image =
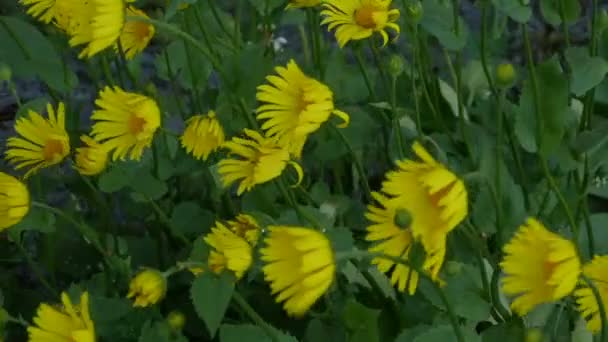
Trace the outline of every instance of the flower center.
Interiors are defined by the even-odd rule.
[[[135,23],[135,25],[133,25],[133,29],[132,34],[136,37],[138,42],[142,42],[150,36],[150,30],[148,24],[140,23]]]
[[[409,211],[405,209],[401,208],[400,208],[396,210],[394,218],[394,224],[398,227],[402,229],[406,229],[409,228],[412,222],[412,217]]]
[[[374,19],[375,8],[369,5],[365,5],[357,10],[356,9],[354,15],[355,21],[358,25],[367,29],[372,29],[376,27],[376,22]]]
[[[45,161],[49,162],[54,160],[56,155],[62,155],[64,151],[64,147],[63,143],[59,140],[54,139],[50,139],[48,140],[47,140],[44,146],[42,151],[43,157]]]
[[[128,122],[128,127],[130,132],[134,135],[136,135],[142,132],[146,123],[146,120],[140,117],[139,117],[135,114],[133,114],[130,118]]]
[[[542,269],[545,281],[549,281],[551,278],[554,272],[554,269],[557,267],[558,263],[553,262],[545,260],[543,265],[543,269]]]
[[[308,100],[305,95],[305,90],[301,89],[297,99],[296,110],[297,113],[299,114],[305,110],[308,106],[309,105],[313,103],[313,101]]]

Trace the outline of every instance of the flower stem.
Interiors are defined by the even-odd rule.
[[[236,289],[233,293],[233,299],[249,317],[255,323],[263,329],[266,333],[273,341],[278,342],[281,340],[276,331],[267,323],[264,320],[249,304],[240,294]]]
[[[182,242],[183,244],[188,245],[190,244],[189,240],[180,232],[176,229],[171,222],[170,218],[168,216],[157,203],[146,195],[142,194],[148,201],[160,220],[165,226],[167,230],[168,235]]]
[[[601,333],[600,342],[606,342],[606,330],[607,318],[603,300],[600,293],[598,289],[592,280],[586,276],[582,274],[581,278],[591,290],[595,298],[596,302],[598,306],[601,322]]]
[[[361,47],[359,44],[357,47],[353,49],[353,53],[357,62],[357,64],[364,79],[364,81],[369,92],[370,98],[372,101],[376,101],[376,95],[368,73],[367,68],[363,59],[361,52]]]
[[[186,119],[187,115],[179,93],[179,89],[177,83],[176,78],[173,72],[169,59],[169,55],[166,49],[164,51],[164,57],[167,69],[168,76],[171,85],[178,109],[181,115],[182,119]]]
[[[38,279],[43,286],[49,293],[55,297],[58,297],[59,292],[52,286],[50,284],[39,267],[29,254],[27,250],[23,246],[21,241],[15,239],[15,244]]]
[[[296,212],[298,216],[302,219],[306,221],[310,224],[317,229],[323,228],[320,222],[300,208],[296,200],[290,191],[288,191],[284,181],[282,177],[279,177],[275,183],[279,189],[282,195],[289,203]]]
[[[353,160],[356,169],[359,174],[364,191],[366,199],[371,202],[372,198],[371,193],[372,192],[368,182],[367,176],[364,168],[363,167],[362,163],[357,155],[354,150],[352,146],[346,137],[339,129],[334,126],[331,126],[336,133],[340,138],[349,152]]]

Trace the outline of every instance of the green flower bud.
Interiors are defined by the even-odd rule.
[[[153,97],[157,97],[158,93],[156,86],[153,83],[149,82],[151,83],[147,83],[144,88],[146,94],[147,94]]]
[[[422,18],[424,11],[423,12],[423,7],[420,1],[415,0],[406,5],[406,15],[408,19],[412,24],[416,24],[419,23]]]
[[[0,62],[0,81],[7,81],[11,80],[12,76],[12,71],[10,67],[4,63]]]
[[[168,324],[171,328],[172,330],[177,331],[181,331],[183,328],[185,324],[186,319],[184,314],[178,311],[171,311],[167,317],[166,319]]]
[[[513,65],[509,63],[500,63],[496,68],[495,73],[497,85],[500,87],[511,87],[514,82],[516,78],[516,73],[515,69]]]
[[[389,73],[390,73],[392,77],[396,78],[402,74],[405,69],[405,65],[404,60],[402,56],[397,54],[394,54],[390,56],[388,66]]]
[[[540,329],[533,328],[526,331],[526,333],[525,342],[541,342],[544,340],[543,335]]]
[[[394,224],[398,227],[404,229],[405,229],[409,228],[412,222],[412,217],[408,210],[402,209],[398,209],[395,214],[394,219]]]

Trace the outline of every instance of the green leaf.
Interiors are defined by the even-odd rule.
[[[138,342],[168,342],[172,341],[169,326],[164,322],[156,322],[148,321],[143,325],[140,336]]]
[[[171,222],[173,227],[180,232],[187,234],[201,234],[210,230],[210,228],[213,224],[214,220],[214,215],[210,211],[202,209],[196,202],[181,202],[174,207],[171,216]]]
[[[175,40],[167,46],[163,52],[159,54],[156,58],[155,64],[158,71],[158,76],[164,80],[170,80],[170,75],[174,77],[181,85],[190,90],[196,88],[203,88],[207,86],[207,82],[212,70],[210,63],[204,58],[195,49],[191,49],[191,57],[196,56],[191,59],[189,64],[188,56],[185,44],[182,40]],[[171,75],[169,72],[169,67],[171,70]],[[165,53],[168,55],[166,59]]]
[[[541,12],[546,21],[551,24],[555,26],[561,24],[562,21],[559,7],[563,5],[564,17],[566,23],[571,23],[576,22],[580,15],[581,10],[579,0],[540,0],[540,6]]]
[[[381,310],[371,309],[359,303],[355,299],[350,299],[346,304],[342,313],[342,317],[345,325],[349,332],[349,341],[365,342],[370,342],[379,341],[378,320]]]
[[[133,174],[129,168],[124,164],[115,164],[103,173],[100,177],[98,183],[99,188],[102,192],[111,193],[117,192],[125,187],[130,184]]]
[[[575,95],[580,96],[584,95],[589,90],[598,85],[604,78],[608,70],[608,61],[601,57],[592,57],[590,56],[587,48],[579,47],[570,47],[565,52],[566,58],[572,70],[571,76],[572,74],[571,90]]]
[[[56,228],[55,226],[56,220],[55,216],[47,210],[37,207],[31,207],[27,215],[23,219],[23,220],[11,228],[10,232],[14,237],[20,236],[21,231],[36,231],[44,233],[50,233],[55,232]]]
[[[270,13],[275,9],[282,5],[283,4],[283,0],[249,0],[249,2],[257,11],[260,15],[264,16]]]
[[[413,340],[413,342],[458,342],[453,327],[449,325],[441,325],[439,326],[435,326],[420,334],[416,336]],[[472,331],[466,330],[462,325],[460,328],[463,333],[464,337],[464,341],[469,342],[476,342],[481,341],[480,337]]]
[[[465,47],[469,33],[467,25],[461,17],[458,17],[460,31],[458,35],[454,32],[454,23],[452,7],[452,2],[433,0],[427,0],[422,2],[424,15],[420,23],[423,28],[438,39],[441,45],[450,50],[461,50]]]
[[[191,291],[191,298],[195,309],[200,318],[205,322],[211,337],[215,336],[217,330],[225,314],[233,294],[235,281],[234,276],[227,272],[217,275],[211,272],[204,272],[201,276],[197,277],[192,284]]]
[[[162,182],[151,174],[147,172],[142,171],[135,177],[129,182],[129,186],[136,192],[144,196],[150,200],[156,200],[163,196],[168,190],[166,183]]]
[[[12,17],[0,16],[0,42],[2,42],[2,47],[0,50],[0,59],[10,66],[15,76],[22,78],[27,78],[38,77],[53,89],[62,92],[67,92],[75,86],[77,81],[76,77],[70,69],[66,69],[65,65],[57,51],[48,39],[33,26],[17,18]]]
[[[525,332],[521,325],[514,322],[508,322],[495,325],[490,327],[482,332],[482,342],[492,342],[496,341],[507,342],[519,342],[525,340]]]
[[[530,20],[532,13],[531,8],[527,5],[523,4],[523,0],[492,0],[492,1],[498,10],[509,17],[515,21],[519,23],[526,23]]]
[[[457,117],[459,116],[458,103],[458,99],[456,91],[447,83],[439,78],[438,80],[440,91],[444,99],[450,107],[454,116]],[[464,118],[468,121],[468,114],[466,108],[463,107],[462,110]]]
[[[311,320],[306,329],[305,337],[303,341],[310,342],[347,342],[347,337],[343,327],[337,322],[325,322],[316,318]]]
[[[271,342],[272,340],[266,333],[262,328],[257,326],[248,324],[240,325],[225,324],[220,327],[219,337],[221,342]]]
[[[90,295],[90,310],[91,318],[96,322],[111,322],[119,320],[129,312],[131,308],[131,303],[125,298],[109,298],[96,295]]]
[[[27,102],[22,105],[17,112],[15,116],[15,119],[26,116],[28,115],[30,111],[35,111],[33,112],[41,113],[46,111],[46,106],[50,101],[45,97],[41,98],[37,98],[33,100]]]

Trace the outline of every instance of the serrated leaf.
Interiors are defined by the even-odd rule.
[[[202,209],[196,202],[181,202],[174,207],[171,216],[171,220],[172,226],[178,231],[187,234],[201,234],[210,230],[210,228],[214,221],[214,215],[210,211]]]
[[[379,341],[378,320],[381,310],[373,309],[367,307],[359,303],[355,299],[350,299],[346,304],[342,313],[343,322],[349,331],[349,341],[353,341],[370,342]]]
[[[220,327],[219,337],[221,342],[269,342],[273,341],[266,333],[262,328],[251,324],[235,325],[229,324],[225,324]]]
[[[235,277],[226,271],[218,275],[211,272],[205,272],[195,279],[192,284],[191,291],[191,297],[195,310],[201,319],[205,322],[211,337],[214,337],[219,327],[231,300],[234,289]]]

